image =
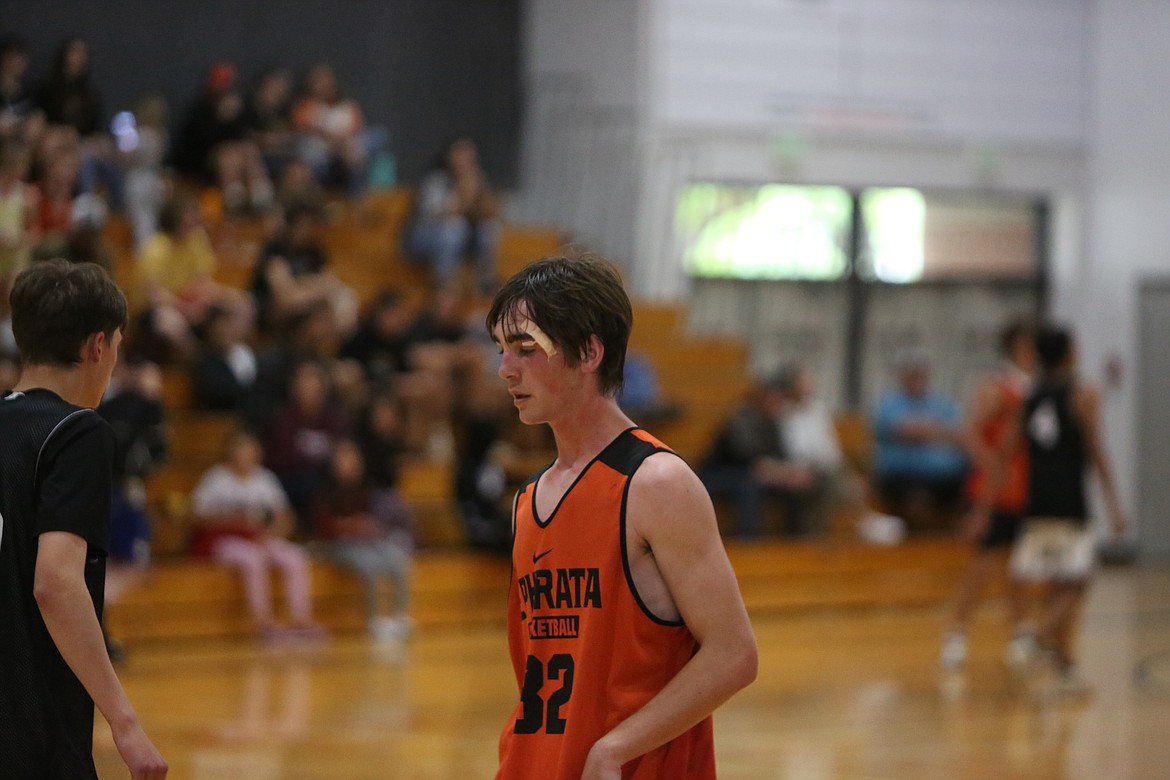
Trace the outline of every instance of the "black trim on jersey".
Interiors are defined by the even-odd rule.
[[[638,443],[629,447],[619,455],[625,456],[616,461],[628,471],[607,461],[607,464],[628,476],[623,491],[619,517],[619,541],[623,570],[627,585],[636,603],[646,617],[656,624],[669,627],[685,627],[685,622],[681,617],[677,620],[666,620],[655,614],[645,603],[635,585],[629,561],[629,553],[627,539],[627,511],[628,497],[634,474],[647,457],[657,453],[664,452],[680,457],[672,450],[632,437]]]
[[[602,461],[609,452],[617,447],[637,427],[635,426],[622,431],[600,452],[583,467],[561,497],[547,519],[542,520],[536,506],[536,496],[538,479],[554,464],[550,463],[530,478],[530,483],[532,484],[531,507],[533,519],[539,527],[543,528],[547,527],[555,517],[558,511],[567,497],[595,463]]]
[[[83,408],[72,412],[60,420],[47,435],[39,448],[34,466],[33,477],[34,485],[36,485],[39,477],[39,469],[45,449],[56,433],[69,421],[75,417],[87,412],[97,414],[93,409]]]

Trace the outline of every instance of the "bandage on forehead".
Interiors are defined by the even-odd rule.
[[[537,324],[526,318],[517,321],[517,327],[520,332],[529,336],[531,340],[545,352],[548,357],[556,355],[557,351],[553,342],[548,336]]]

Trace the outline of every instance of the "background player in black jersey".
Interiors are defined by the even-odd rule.
[[[1021,435],[1028,454],[1028,521],[1012,552],[1012,574],[1021,581],[1047,583],[1048,592],[1037,627],[1036,640],[1040,648],[1051,656],[1063,691],[1076,694],[1087,688],[1075,675],[1072,632],[1094,567],[1096,538],[1088,526],[1089,508],[1086,475],[1091,469],[1098,481],[1113,533],[1121,535],[1128,525],[1120,505],[1100,432],[1097,390],[1076,379],[1076,347],[1069,331],[1049,325],[1039,329],[1035,342],[1040,375],[1023,405],[1017,436],[1005,438],[1005,455]],[[1003,476],[1001,468],[995,478],[998,485]]]
[[[16,279],[10,296],[13,330],[22,358],[23,373],[17,388],[0,398],[0,599],[0,775],[6,778],[97,778],[92,755],[93,711],[95,703],[111,726],[115,744],[135,779],[165,778],[168,766],[142,729],[109,660],[99,625],[105,569],[114,439],[113,430],[93,411],[106,389],[115,363],[127,313],[125,297],[97,265],[50,261],[32,266]]]

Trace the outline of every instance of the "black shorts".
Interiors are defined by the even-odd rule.
[[[1011,547],[1019,536],[1023,523],[1023,516],[1018,513],[995,511],[991,516],[988,526],[978,541],[978,547],[983,550],[1002,549]]]

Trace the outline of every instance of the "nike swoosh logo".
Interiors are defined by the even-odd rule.
[[[536,554],[533,555],[533,564],[536,564],[539,560],[547,555],[552,552],[552,548],[538,555]]]

